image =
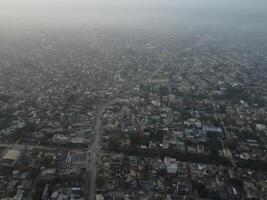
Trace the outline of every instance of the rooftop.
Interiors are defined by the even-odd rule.
[[[6,154],[4,155],[2,159],[5,160],[10,160],[15,161],[19,156],[21,152],[17,150],[8,150]]]

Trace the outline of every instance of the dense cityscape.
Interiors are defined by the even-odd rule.
[[[0,200],[267,200],[267,35],[255,28],[226,26],[220,24],[180,30],[138,29],[120,26],[112,27],[98,26],[84,27],[72,32],[59,28],[20,32],[6,30],[0,31]]]
[[[216,31],[208,34],[194,34],[179,40],[173,36],[163,37],[158,34],[140,38],[136,35],[121,41],[119,45],[115,37],[104,35],[96,41],[92,48],[82,45],[80,49],[68,52],[70,44],[68,40],[54,46],[45,42],[42,46],[20,57],[20,52],[13,51],[11,55],[1,51],[1,133],[1,179],[0,189],[1,199],[90,199],[112,199],[266,199],[267,192],[266,119],[267,81],[266,66],[267,62],[266,51],[267,47],[253,42],[255,38],[245,41],[246,35],[219,35]],[[58,45],[67,57],[57,57]],[[105,48],[100,47],[105,42]]]

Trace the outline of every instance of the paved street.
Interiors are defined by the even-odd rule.
[[[7,148],[12,148],[25,149],[25,148],[29,149],[44,150],[55,150],[55,148],[51,147],[35,145],[31,145],[15,144],[2,144],[4,143],[0,144],[0,147]]]
[[[89,195],[88,199],[91,200],[95,199],[95,184],[97,169],[97,158],[100,147],[101,135],[102,116],[102,114],[105,109],[110,103],[103,106],[102,107],[98,113],[96,121],[95,132],[95,139],[90,150],[91,150],[91,155],[89,167],[89,174],[90,172],[89,181]]]

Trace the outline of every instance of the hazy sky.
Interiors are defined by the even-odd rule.
[[[71,28],[75,27],[92,26],[104,26],[109,25],[113,26],[117,25],[131,27],[155,28],[162,29],[169,27],[176,28],[182,28],[186,27],[191,28],[210,25],[219,26],[229,25],[240,26],[262,26],[266,25],[267,7],[267,0],[0,0],[0,27],[3,30],[8,28],[35,27],[67,27]]]

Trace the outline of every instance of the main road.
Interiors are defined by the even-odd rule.
[[[12,144],[0,143],[0,148],[7,148],[22,149],[28,149],[43,150],[53,150],[57,149],[53,147],[49,147],[40,145],[28,145],[24,144],[26,145],[22,144]]]
[[[106,106],[103,106],[101,110],[98,112],[96,121],[95,130],[95,138],[92,146],[90,150],[91,150],[91,155],[89,168],[90,172],[89,185],[89,198],[87,199],[91,200],[95,199],[95,185],[97,166],[96,167],[97,161],[97,156],[100,146],[100,139],[102,120],[102,114]]]

